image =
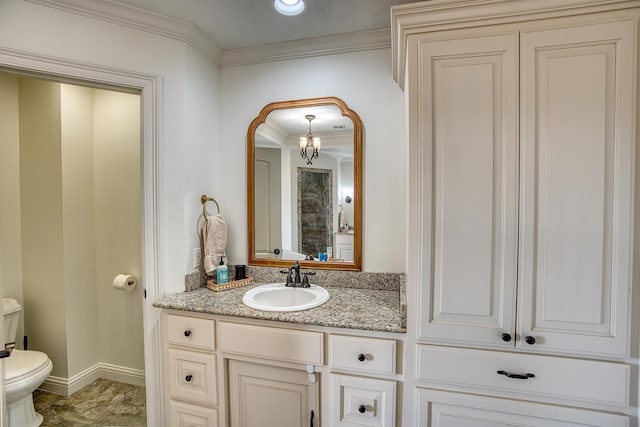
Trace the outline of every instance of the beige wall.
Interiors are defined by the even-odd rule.
[[[6,296],[15,298],[23,303],[24,331],[29,337],[29,348],[46,352],[54,362],[52,376],[69,379],[100,362],[129,369],[144,370],[142,306],[142,286],[131,292],[116,291],[110,284],[120,271],[141,276],[140,96],[0,74],[0,140],[2,149],[0,161],[1,194],[0,213],[0,275]],[[18,345],[22,344],[23,331],[18,331]]]
[[[89,88],[69,85],[61,85],[61,91],[63,222],[64,276],[65,316],[68,376],[71,377],[99,361],[97,300],[95,280],[96,272],[96,246],[94,192],[93,90]]]
[[[100,354],[101,362],[142,370],[144,366],[142,304],[143,288],[139,286],[131,292],[115,290],[112,286],[113,278],[121,272],[141,277],[141,233],[140,96],[96,90],[94,95],[95,202],[96,262],[95,283],[97,294],[99,320]]]
[[[5,297],[13,298],[22,303],[22,257],[21,253],[22,247],[20,231],[20,193],[19,170],[19,125],[18,102],[18,77],[0,74],[0,138],[0,285],[3,289]],[[23,321],[21,320],[17,335],[20,347],[23,334]]]
[[[68,374],[67,364],[60,361],[67,361],[65,314],[63,236],[62,159],[61,152],[60,85],[45,81],[19,78],[20,163],[21,221],[24,331],[29,338],[29,348],[45,351],[54,363],[52,375],[66,378]]]

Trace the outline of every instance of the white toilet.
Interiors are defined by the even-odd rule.
[[[43,421],[43,416],[35,412],[32,394],[46,379],[50,373],[53,366],[51,361],[46,354],[38,351],[26,351],[17,349],[12,352],[10,357],[5,358],[5,384],[9,427],[36,427],[41,425]],[[15,342],[16,338],[21,309],[20,305],[15,299],[3,298],[4,332],[4,344]]]

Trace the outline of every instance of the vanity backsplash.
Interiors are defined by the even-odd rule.
[[[386,273],[322,270],[306,269],[303,271],[315,271],[316,274],[309,279],[312,283],[324,287],[335,287],[395,291],[404,290],[404,282],[405,278],[404,273]],[[247,276],[253,277],[255,283],[279,283],[286,281],[286,274],[280,272],[284,268],[253,266],[247,266],[246,272]],[[200,270],[189,273],[185,276],[185,291],[192,291],[202,287],[206,287],[207,276],[204,271]]]

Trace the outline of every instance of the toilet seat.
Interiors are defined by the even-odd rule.
[[[5,385],[8,386],[20,382],[37,375],[43,371],[49,369],[51,362],[46,354],[38,351],[13,350],[11,356],[5,359]]]

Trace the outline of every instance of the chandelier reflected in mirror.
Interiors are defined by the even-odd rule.
[[[321,145],[321,141],[319,137],[314,137],[311,131],[311,121],[315,119],[315,115],[306,115],[305,117],[309,122],[309,126],[308,133],[306,137],[300,137],[301,157],[307,160],[307,165],[311,165],[313,159],[319,158],[319,152]]]

